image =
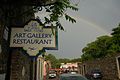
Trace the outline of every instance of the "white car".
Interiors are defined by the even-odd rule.
[[[56,71],[49,71],[49,78],[56,78],[57,76]]]

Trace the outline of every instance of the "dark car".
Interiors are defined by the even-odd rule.
[[[69,73],[65,73],[60,75],[60,80],[89,80],[83,76],[79,74],[73,74]]]
[[[103,77],[101,70],[99,69],[94,69],[92,70],[85,75],[87,78],[91,80],[96,79],[102,79],[102,75]]]

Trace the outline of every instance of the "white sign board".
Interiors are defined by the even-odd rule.
[[[27,50],[27,52],[30,56],[34,56],[39,53],[39,50],[42,50],[44,48],[55,48],[57,47],[56,42],[56,29],[51,30],[51,28],[45,28],[39,24],[39,22],[35,20],[30,20],[32,21],[28,22],[28,24],[23,27],[25,28],[12,28],[11,31],[10,46],[11,47],[23,47],[23,49]]]

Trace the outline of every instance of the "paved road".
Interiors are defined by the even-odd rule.
[[[59,80],[59,78],[57,76],[56,78],[48,79],[49,80]]]

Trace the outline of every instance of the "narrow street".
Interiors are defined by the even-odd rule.
[[[50,80],[59,80],[59,78],[54,78],[52,79],[47,79]]]
[[[57,78],[47,79],[50,80],[59,80],[58,76]]]
[[[54,78],[48,79],[49,80],[59,80],[59,77]]]

